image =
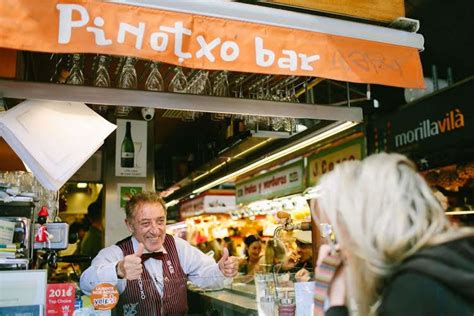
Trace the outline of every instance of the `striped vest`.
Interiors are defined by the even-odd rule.
[[[125,290],[120,296],[119,302],[117,306],[117,315],[122,315],[127,316],[132,315],[141,316],[162,315],[171,316],[186,315],[187,309],[187,297],[186,276],[182,269],[180,264],[175,242],[172,236],[167,234],[163,245],[167,252],[163,257],[162,263],[163,271],[163,297],[161,298],[155,284],[155,280],[144,267],[140,280],[127,280],[127,284]],[[134,253],[131,237],[128,237],[115,244],[122,249],[124,256],[129,255]]]

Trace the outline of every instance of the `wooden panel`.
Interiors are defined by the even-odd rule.
[[[16,50],[0,48],[0,77],[5,78],[16,78],[17,51]]]
[[[23,163],[20,159],[7,143],[6,143],[2,137],[0,137],[0,171],[26,171],[26,170]]]
[[[344,15],[364,19],[385,22],[390,22],[396,19],[396,18],[405,16],[404,0],[393,0],[389,1],[385,0],[306,0],[267,0],[267,2],[292,6],[335,14]]]

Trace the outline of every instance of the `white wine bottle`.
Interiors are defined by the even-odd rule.
[[[131,135],[131,122],[126,122],[126,132],[124,138],[122,142],[121,151],[121,167],[124,168],[132,168],[134,167],[134,163],[135,155],[134,144]]]

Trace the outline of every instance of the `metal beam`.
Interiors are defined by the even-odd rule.
[[[424,39],[422,35],[375,25],[301,13],[278,9],[235,2],[201,1],[185,1],[153,0],[109,0],[109,2],[120,3],[137,6],[201,15],[275,26],[287,28],[347,37],[404,46],[416,48],[420,50],[424,50]],[[373,4],[374,1],[365,1]]]
[[[152,107],[162,109],[232,114],[280,117],[317,119],[341,121],[355,121],[359,122],[363,120],[362,108],[353,107],[339,107],[319,105],[246,99],[207,96],[162,92],[158,92],[112,88],[103,88],[83,86],[4,80],[0,80],[0,95],[6,98],[49,100],[80,102],[91,104],[144,107]]]

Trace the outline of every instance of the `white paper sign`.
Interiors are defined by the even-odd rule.
[[[314,304],[314,300],[315,282],[313,281],[311,282],[296,282],[295,285],[296,312],[296,316],[313,316]]]
[[[96,113],[85,104],[76,102],[66,102],[39,100],[27,100],[0,115],[0,134],[15,152],[32,171],[41,184],[49,190],[56,191],[102,146],[104,140],[116,127]]]
[[[15,222],[0,220],[0,244],[11,244],[13,241]]]

